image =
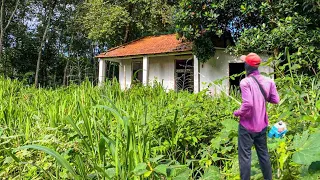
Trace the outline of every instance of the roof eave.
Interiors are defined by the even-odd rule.
[[[185,51],[171,52],[164,53],[150,54],[145,54],[135,55],[125,56],[109,57],[98,57],[98,56],[96,57],[104,60],[112,60],[116,59],[120,60],[127,59],[137,58],[141,58],[145,56],[152,57],[168,56],[171,55],[169,56],[178,55],[185,55],[192,54],[192,52],[190,49],[189,51]]]

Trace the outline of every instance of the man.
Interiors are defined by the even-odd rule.
[[[242,180],[250,180],[251,166],[251,147],[254,145],[257,152],[261,169],[265,180],[272,180],[272,169],[269,155],[267,147],[267,138],[266,138],[268,122],[268,116],[266,110],[266,101],[276,104],[279,103],[279,96],[274,81],[259,74],[258,68],[261,62],[261,58],[255,53],[251,53],[246,56],[239,57],[245,62],[245,68],[247,77],[240,82],[240,86],[242,97],[242,103],[240,109],[235,111],[234,114],[236,117],[240,117],[240,121],[238,133],[238,151],[240,170],[240,176]]]

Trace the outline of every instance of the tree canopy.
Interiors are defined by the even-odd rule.
[[[171,3],[165,0],[124,0],[114,1],[94,0],[90,0],[82,5],[83,14],[80,17],[83,26],[87,30],[89,39],[101,42],[107,42],[108,46],[115,46],[138,38],[142,36],[167,33],[170,32],[174,32],[173,19],[173,15],[175,11],[174,3]]]
[[[320,69],[320,17],[315,15],[320,13],[320,2],[316,0],[300,1],[287,0],[285,1],[277,1],[263,2],[258,5],[247,5],[242,7],[242,12],[246,14],[250,13],[256,9],[260,10],[260,16],[264,19],[263,23],[257,25],[253,28],[245,29],[235,48],[235,52],[254,51],[260,52],[265,50],[273,52],[274,57],[280,60],[285,60],[285,49],[287,48],[296,64],[295,68],[315,75]]]
[[[179,7],[180,10],[177,15],[176,24],[176,29],[179,34],[187,39],[194,42],[194,53],[198,55],[200,60],[204,62],[214,54],[213,47],[217,44],[212,37],[217,36],[223,36],[226,32],[230,32],[234,41],[236,42],[236,46],[231,48],[237,54],[250,51],[260,52],[263,51],[272,51],[275,57],[280,58],[284,53],[285,48],[288,48],[290,53],[298,60],[300,65],[312,71],[318,71],[314,68],[320,68],[319,60],[320,30],[320,19],[318,15],[320,14],[320,2],[316,0],[287,0],[283,1],[277,0],[263,0],[253,1],[231,0],[216,1],[212,0],[204,0],[200,1],[192,0],[182,0]]]
[[[0,73],[7,77],[25,79],[30,84],[34,82],[37,85],[45,86],[66,85],[72,82],[78,83],[87,78],[96,83],[97,79],[97,61],[94,57],[99,53],[107,49],[147,35],[174,33],[174,24],[173,19],[177,2],[169,0],[91,0],[81,1],[71,0],[47,0],[43,1],[35,0],[1,0],[0,19]],[[107,66],[114,66],[112,63]]]
[[[178,32],[180,38],[186,41],[192,41],[194,54],[198,57],[200,61],[204,62],[214,55],[215,51],[214,47],[226,47],[237,55],[251,51],[258,52],[270,52],[278,64],[285,64],[287,60],[285,50],[290,54],[295,63],[294,67],[296,71],[304,72],[310,74],[315,74],[319,72],[320,64],[319,56],[320,42],[319,24],[320,4],[319,0],[251,0],[247,1],[241,0],[118,0],[47,0],[43,1],[35,0],[1,0],[0,17],[0,73],[7,77],[23,79],[32,84],[38,76],[38,84],[45,86],[66,85],[71,82],[78,83],[88,78],[93,82],[97,82],[97,60],[93,58],[100,52],[112,47],[120,45],[144,36],[172,33]],[[108,64],[108,69],[113,69],[114,64]]]

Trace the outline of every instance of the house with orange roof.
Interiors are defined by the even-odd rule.
[[[244,71],[244,64],[240,61],[239,57],[234,56],[226,52],[224,47],[215,47],[215,55],[205,63],[200,63],[197,57],[192,54],[192,43],[188,42],[183,42],[177,39],[175,34],[167,34],[169,35],[148,36],[111,49],[96,56],[99,60],[99,85],[106,81],[106,61],[115,62],[119,64],[119,82],[122,89],[129,89],[135,82],[140,82],[146,85],[153,85],[157,80],[166,90],[187,90],[196,93],[203,90],[207,90],[214,94],[218,93],[222,91],[227,92],[232,85],[239,86],[240,80],[244,77],[226,78],[234,74],[238,74]],[[270,66],[261,66],[260,71],[272,74],[273,70]],[[224,79],[220,85],[212,85],[212,82],[220,79]],[[260,55],[265,62],[267,59],[267,55]]]

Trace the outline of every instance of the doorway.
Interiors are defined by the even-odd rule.
[[[141,61],[133,61],[132,64],[132,78],[133,84],[138,83],[142,83],[143,79],[143,62]]]
[[[240,74],[243,73],[245,71],[244,64],[245,63],[229,63],[229,91],[236,90],[240,90],[240,81],[245,78],[245,74]]]

